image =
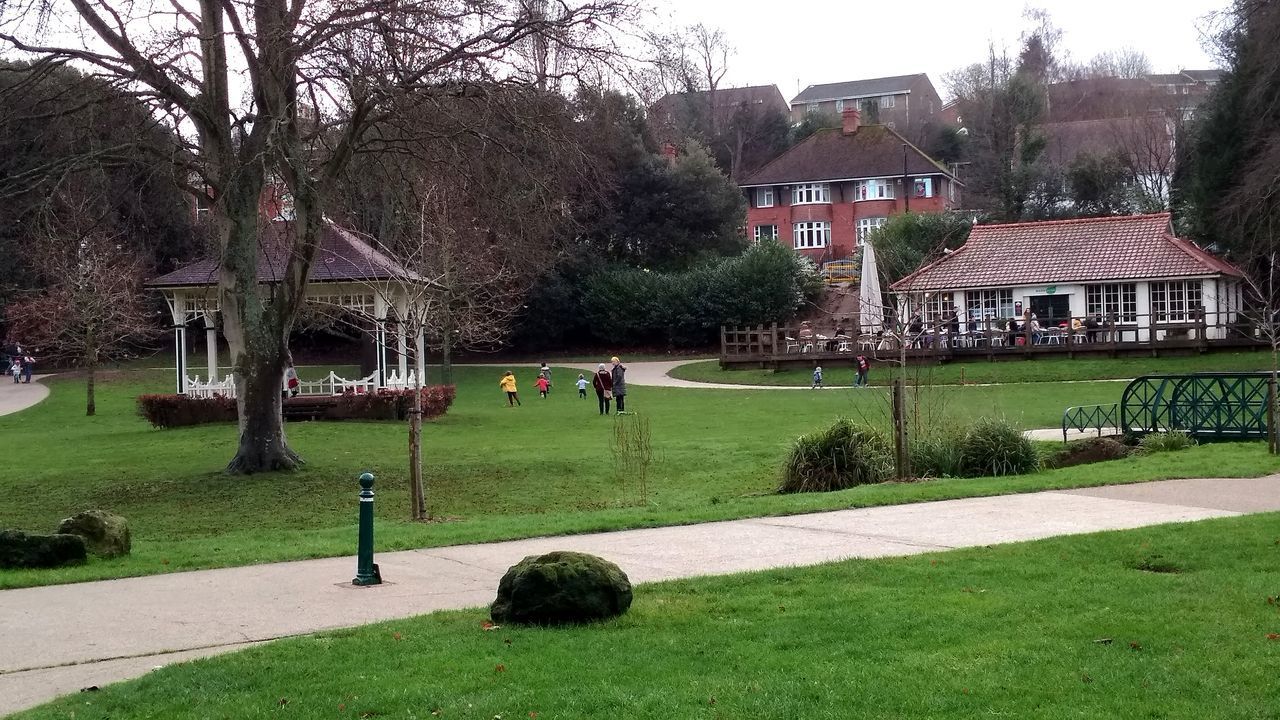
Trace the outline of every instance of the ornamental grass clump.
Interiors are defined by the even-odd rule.
[[[963,477],[965,473],[963,450],[963,433],[949,428],[943,428],[915,436],[909,446],[912,473],[919,478],[934,478]]]
[[[1176,451],[1187,449],[1198,444],[1196,440],[1184,431],[1175,430],[1167,432],[1153,433],[1143,436],[1139,442],[1139,451],[1143,453],[1150,453]]]
[[[802,436],[795,441],[784,469],[779,493],[824,492],[845,489],[859,485],[883,482],[892,476],[893,467],[890,443],[883,434],[869,427],[857,425],[846,419],[841,419],[828,428]]]
[[[1031,441],[1004,419],[982,418],[967,430],[962,441],[961,452],[964,474],[971,477],[1017,475],[1038,471],[1040,464],[1039,456]]]

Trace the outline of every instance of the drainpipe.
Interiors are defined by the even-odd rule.
[[[902,146],[903,152],[903,184],[904,190],[905,212],[910,212],[910,206],[911,188],[907,170],[908,154],[908,146],[904,142]]]

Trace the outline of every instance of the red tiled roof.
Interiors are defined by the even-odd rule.
[[[904,145],[906,149],[907,175],[941,174],[951,176],[947,169],[930,158],[895,131],[883,125],[862,125],[855,134],[845,135],[840,127],[819,130],[766,165],[740,183],[744,187],[805,182],[815,182],[861,178],[896,177],[904,174]]]
[[[1001,287],[1079,282],[1104,282],[1160,278],[1223,275],[1242,276],[1237,268],[1188,242],[1170,235],[1170,214],[1158,214],[975,226],[967,242],[959,249],[893,284],[893,290],[919,291]]]
[[[340,227],[331,221],[326,221],[315,260],[311,268],[309,282],[329,282],[412,278],[413,274],[398,263],[376,249],[352,231]],[[276,220],[265,229],[260,239],[258,255],[258,282],[278,282],[284,275],[290,246],[287,239],[291,223]],[[156,278],[148,283],[148,287],[214,286],[218,281],[219,260],[206,258]]]

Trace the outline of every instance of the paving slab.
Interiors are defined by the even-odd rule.
[[[353,556],[45,587],[0,591],[0,714],[15,711],[84,687],[136,677],[155,667],[282,637],[412,616],[437,610],[476,607],[491,602],[501,573],[525,556],[560,549],[590,552],[615,561],[638,583],[863,558],[888,557],[1065,535],[1191,521],[1280,508],[1280,475],[1250,480],[1177,480],[1077,491],[1055,491],[581,535],[392,552],[376,556],[387,584],[357,589],[348,584],[356,569]]]

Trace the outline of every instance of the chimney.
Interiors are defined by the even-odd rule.
[[[860,111],[855,108],[849,108],[842,111],[842,134],[847,135],[851,135],[856,134],[860,126]]]

